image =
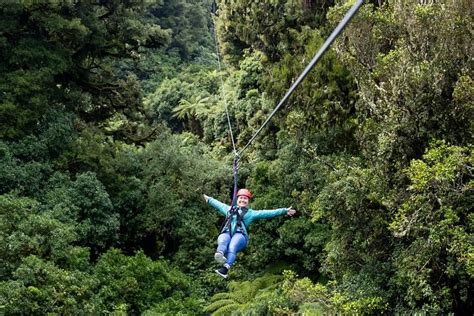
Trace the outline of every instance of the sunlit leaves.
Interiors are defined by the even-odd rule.
[[[461,1],[457,4],[451,0],[445,4],[389,3],[377,9],[370,5],[364,6],[346,31],[341,36],[343,40],[336,42],[336,47],[342,59],[358,78],[360,101],[357,106],[364,115],[360,117],[360,139],[364,142],[376,142],[378,146],[371,148],[364,147],[372,160],[378,160],[388,168],[387,163],[394,163],[397,168],[403,168],[410,159],[420,157],[430,138],[441,138],[463,144],[470,139],[465,130],[471,126],[467,116],[470,112],[469,107],[455,105],[452,98],[452,92],[457,79],[466,68],[469,62],[467,43],[471,42],[468,31],[470,23],[465,12],[467,2]],[[341,7],[331,12],[334,20],[341,12]],[[372,119],[380,124],[374,127]]]
[[[422,160],[414,160],[406,171],[411,181],[410,193],[398,210],[395,219],[390,226],[395,236],[401,239],[406,246],[398,250],[398,256],[394,259],[397,269],[396,280],[399,285],[406,288],[408,294],[405,298],[409,306],[413,307],[422,302],[430,302],[423,305],[424,309],[434,311],[442,310],[450,306],[449,297],[456,295],[467,305],[467,292],[472,291],[468,284],[473,272],[472,247],[469,241],[472,236],[471,228],[473,224],[469,209],[472,208],[473,195],[472,148],[464,148],[450,145],[440,142],[434,144],[425,154]],[[460,288],[449,287],[451,282],[464,285]],[[429,281],[435,276],[439,279],[435,284]]]

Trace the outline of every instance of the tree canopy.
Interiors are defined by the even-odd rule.
[[[294,218],[277,218],[252,224],[250,243],[229,272],[229,283],[214,273],[213,253],[222,217],[202,200],[202,193],[230,204],[233,181],[232,174],[233,149],[229,133],[228,118],[239,150],[244,147],[350,7],[354,1],[295,0],[227,1],[193,0],[115,1],[3,1],[0,7],[0,314],[68,314],[221,315],[230,313],[268,315],[317,314],[443,314],[470,315],[473,311],[474,284],[473,209],[474,202],[473,159],[474,115],[472,5],[469,0],[419,1],[367,1],[337,40],[249,148],[240,161],[238,186],[250,188],[255,197],[250,203],[254,210],[293,206],[298,212]]]

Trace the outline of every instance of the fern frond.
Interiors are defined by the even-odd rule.
[[[230,299],[223,299],[214,302],[204,308],[204,311],[207,312],[211,312],[216,311],[228,305],[233,305],[237,304],[234,300]]]
[[[261,277],[262,281],[262,287],[265,288],[269,287],[270,286],[274,286],[278,284],[279,282],[283,280],[283,277],[280,275],[269,275],[267,274]]]
[[[266,289],[270,286],[275,287],[282,279],[282,277],[278,275],[273,275],[267,274],[263,276],[251,281],[235,282],[229,285],[231,297],[236,301],[243,304],[254,299],[262,290]]]
[[[232,304],[224,306],[219,309],[212,314],[212,316],[224,316],[233,315],[233,312],[235,312],[239,310],[240,308],[240,304],[234,303],[236,304]]]
[[[214,294],[211,300],[211,304],[205,308],[205,312],[210,312],[214,311],[214,315],[221,315],[226,311],[231,310],[233,314],[240,314],[238,313],[252,308],[252,305],[259,301],[259,297],[264,297],[270,295],[277,287],[282,280],[282,276],[278,275],[266,274],[253,280],[241,281],[240,282],[234,281],[229,282],[228,287],[228,292]],[[233,311],[227,306],[233,306]]]
[[[212,302],[213,302],[224,299],[232,299],[232,297],[231,293],[225,292],[221,293],[217,293],[212,296],[211,301]]]

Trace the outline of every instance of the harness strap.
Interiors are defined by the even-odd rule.
[[[235,208],[236,204],[237,185],[238,175],[238,164],[239,158],[237,155],[234,157],[233,166],[233,170],[234,184],[233,191],[232,200],[228,214],[226,218],[222,224],[220,229],[219,232],[222,233],[225,229],[228,225],[229,227],[229,232],[231,223],[230,225],[231,220],[230,220],[232,213]]]
[[[232,199],[231,208],[236,205],[236,200],[238,176],[238,162],[240,158],[238,155],[235,155],[233,163],[233,171],[234,183]]]
[[[237,221],[236,228],[245,228],[244,231],[246,231],[245,222],[244,224],[243,219],[248,210],[247,208],[240,208],[233,206],[235,207],[232,207],[221,228],[220,233],[222,233],[228,230],[229,234],[233,235],[232,232],[232,219],[234,215],[237,215]]]
[[[237,210],[237,228],[244,226],[246,229],[245,224],[245,222],[244,224],[243,219],[248,209],[246,208],[240,208],[241,212],[240,214]]]

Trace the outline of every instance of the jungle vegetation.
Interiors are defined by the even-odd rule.
[[[355,18],[244,155],[239,168],[239,187],[248,187],[254,192],[253,209],[294,206],[298,211],[295,217],[258,222],[251,227],[251,244],[240,254],[227,282],[212,271],[217,267],[212,260],[221,217],[201,199],[203,193],[230,203],[233,155],[224,103],[225,99],[238,149],[245,145],[354,2],[341,0],[228,0],[46,1],[0,1],[0,314],[18,314],[211,315],[434,314],[472,315],[474,308],[474,212],[474,167],[473,2],[466,0],[414,1],[380,0],[366,1]],[[217,39],[222,67],[219,71],[214,34]]]

